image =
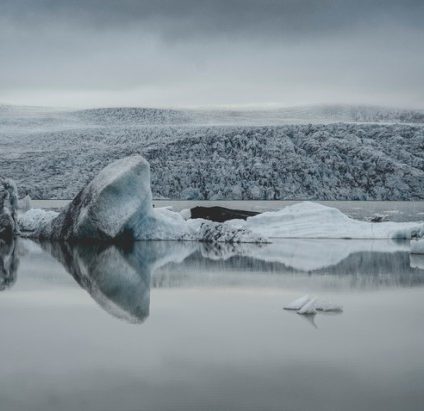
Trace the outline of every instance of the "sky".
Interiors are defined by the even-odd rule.
[[[172,107],[277,107],[320,104],[362,104],[424,109],[424,0],[208,0],[0,0],[0,104],[16,104],[73,107],[127,106]]]

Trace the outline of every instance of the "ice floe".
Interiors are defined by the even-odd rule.
[[[280,210],[267,212],[242,220],[231,220],[232,225],[249,229],[253,232],[269,238],[326,238],[341,239],[345,238],[354,239],[407,239],[424,236],[424,222],[386,222],[374,223],[356,220],[349,217],[336,208],[328,207],[318,203],[308,202],[302,202],[284,208]]]
[[[308,295],[305,295],[296,299],[284,307],[285,310],[291,310],[295,311],[299,314],[304,315],[315,315],[318,311],[325,312],[332,312],[339,313],[343,311],[343,306],[324,300],[319,299]]]
[[[315,298],[311,298],[313,299],[309,299],[297,312],[298,314],[305,315],[311,315],[316,314],[317,310],[316,309],[315,303],[316,305],[316,300]]]

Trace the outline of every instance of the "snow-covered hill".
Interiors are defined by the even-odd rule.
[[[297,109],[298,124],[284,124],[283,118],[295,117],[293,109],[285,110],[278,123],[275,111],[255,112],[247,119],[248,112],[189,111],[121,108],[74,111],[0,106],[0,175],[16,178],[21,195],[28,191],[33,198],[71,198],[103,167],[115,159],[135,153],[141,153],[149,160],[152,170],[152,188],[155,196],[177,199],[350,199],[401,200],[424,199],[424,124],[400,124],[401,115],[411,123],[421,118],[419,112],[386,111],[378,118],[379,111],[368,108],[328,108],[325,115],[340,123],[325,122],[322,114],[325,107]],[[384,124],[361,123],[372,118],[384,120]],[[307,125],[307,120],[312,118],[315,111],[315,122]],[[355,117],[362,122],[352,122]]]

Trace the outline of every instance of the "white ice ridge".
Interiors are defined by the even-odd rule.
[[[340,305],[335,304],[328,301],[322,300],[312,297],[305,295],[296,299],[284,307],[285,310],[292,310],[297,311],[298,314],[307,315],[312,315],[317,313],[317,311],[326,312],[342,312],[344,308]]]
[[[236,227],[245,228],[259,235],[270,238],[307,238],[348,239],[410,239],[414,237],[424,237],[424,222],[389,222],[373,223],[351,219],[338,209],[311,202],[303,202],[289,206],[277,211],[266,212],[253,217],[249,217],[246,221],[240,220],[232,220],[231,225]]]

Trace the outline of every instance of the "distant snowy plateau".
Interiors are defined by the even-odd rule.
[[[143,155],[150,163],[153,198],[206,200],[267,199],[352,200],[424,200],[424,113],[419,111],[391,110],[372,107],[322,106],[280,110],[254,111],[189,111],[129,108],[94,109],[77,111],[7,106],[0,106],[0,175],[15,179],[22,197],[27,191],[33,199],[72,199],[104,167],[116,159],[138,153]]]

